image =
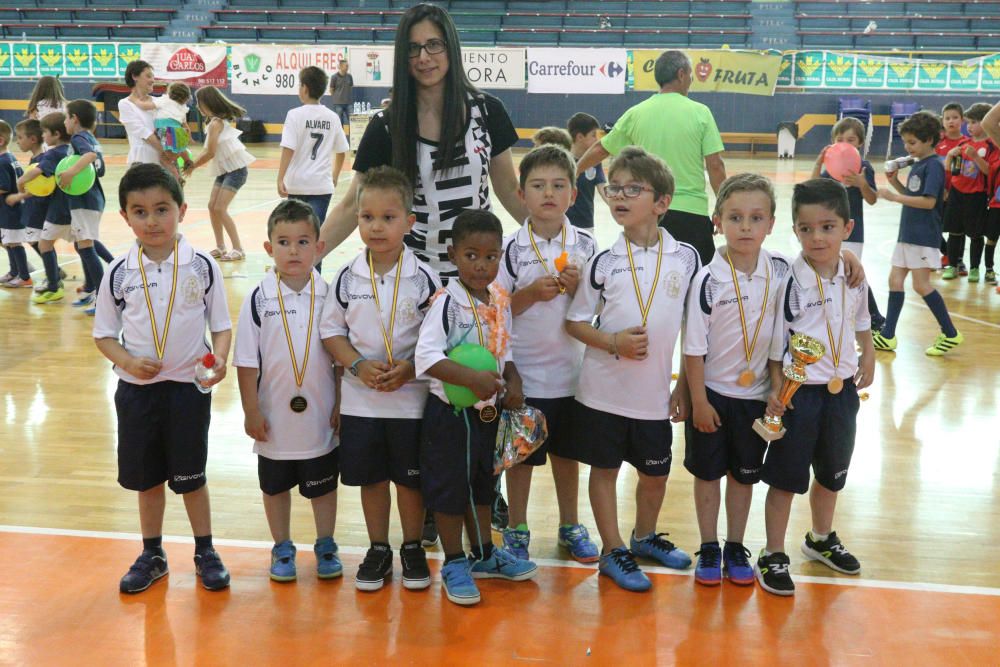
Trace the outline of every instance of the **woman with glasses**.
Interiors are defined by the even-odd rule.
[[[396,33],[392,100],[388,108],[372,118],[358,147],[354,168],[356,174],[348,191],[326,218],[322,234],[330,251],[346,239],[357,226],[356,194],[359,175],[377,166],[392,165],[406,174],[414,185],[416,223],[405,241],[418,257],[431,265],[445,282],[458,272],[447,256],[453,220],[464,209],[490,210],[490,185],[512,218],[521,222],[528,215],[517,197],[518,182],[510,149],[519,137],[501,101],[476,89],[467,78],[462,65],[460,45],[454,23],[444,9],[425,3],[411,7],[402,17]]]

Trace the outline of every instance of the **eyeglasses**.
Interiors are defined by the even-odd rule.
[[[407,52],[410,59],[416,58],[420,56],[421,50],[425,50],[428,55],[434,55],[439,54],[445,51],[447,45],[443,40],[437,39],[431,39],[422,44],[416,43],[409,43]]]
[[[622,185],[612,184],[605,185],[605,192],[607,196],[615,197],[623,193],[626,198],[637,198],[643,191],[655,192],[653,188],[646,187],[635,184]]]

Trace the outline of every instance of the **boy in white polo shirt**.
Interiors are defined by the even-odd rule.
[[[390,481],[395,484],[403,536],[400,552],[404,588],[415,590],[429,587],[430,575],[420,538],[425,514],[420,486],[420,428],[428,390],[426,379],[416,379],[413,361],[419,330],[431,298],[441,286],[437,274],[405,247],[403,238],[413,225],[412,189],[406,176],[392,167],[378,167],[365,173],[358,189],[358,229],[366,248],[338,272],[320,324],[323,344],[339,364],[349,369],[342,385],[340,465],[343,484],[361,487],[361,500],[371,545],[356,575],[356,588],[366,591],[378,590],[392,573],[393,557],[388,535],[391,504]]]
[[[572,557],[581,562],[596,562],[600,554],[577,514],[579,465],[569,454],[573,448],[571,429],[573,400],[584,347],[567,334],[562,324],[577,289],[581,268],[594,254],[597,246],[591,234],[573,226],[565,215],[574,198],[575,162],[568,151],[556,145],[543,145],[531,151],[520,161],[520,197],[530,214],[524,225],[506,241],[498,281],[511,295],[513,347],[514,363],[522,372],[526,403],[544,412],[550,433],[543,446],[520,464],[506,471],[511,527],[503,530],[504,548],[523,559],[529,559],[530,534],[527,523],[527,508],[533,467],[544,465],[549,454],[559,509],[559,544],[568,548]]]
[[[687,397],[683,377],[671,394],[670,387],[672,356],[681,327],[688,288],[700,266],[698,252],[690,245],[678,242],[656,223],[668,209],[674,189],[673,176],[663,161],[639,148],[624,149],[611,165],[606,191],[613,216],[624,231],[611,248],[595,256],[586,267],[565,322],[568,333],[587,345],[579,381],[575,419],[577,451],[573,457],[590,466],[590,499],[602,541],[599,571],[628,591],[647,591],[652,584],[633,559],[637,555],[651,558],[670,568],[688,568],[691,558],[655,531],[671,461],[671,422],[685,419]],[[623,461],[635,466],[638,474],[636,523],[628,549],[618,527],[616,481]]]
[[[329,203],[340,175],[349,146],[338,116],[319,101],[327,88],[328,76],[320,67],[310,66],[300,70],[298,94],[302,106],[288,110],[284,123],[280,144],[282,148],[277,177],[277,188],[279,196],[299,199],[309,204],[321,222],[325,219]]]
[[[795,593],[789,570],[790,561],[783,548],[793,497],[810,489],[810,466],[814,474],[810,494],[812,530],[806,534],[801,550],[807,556],[845,574],[859,574],[860,564],[831,529],[838,492],[844,487],[854,447],[859,399],[858,390],[871,384],[874,371],[874,348],[870,330],[866,282],[854,287],[848,286],[841,256],[841,243],[850,236],[852,225],[847,193],[843,186],[833,180],[818,178],[794,186],[792,205],[794,231],[803,249],[779,289],[775,329],[769,353],[771,384],[767,414],[782,415],[786,434],[769,445],[761,477],[769,487],[765,509],[767,543],[755,566],[756,578],[767,592],[787,596]],[[795,393],[790,411],[777,400],[784,378],[782,367],[792,362],[788,348],[791,332],[805,334],[823,343],[826,353],[806,370],[808,380]],[[860,359],[854,342],[862,349]]]
[[[205,474],[211,406],[211,393],[203,393],[224,378],[232,334],[221,271],[211,257],[193,249],[177,231],[186,209],[180,184],[159,164],[139,164],[126,171],[118,187],[121,212],[139,241],[108,267],[98,292],[93,334],[97,347],[113,364],[119,379],[115,400],[118,422],[118,481],[125,488],[138,492],[143,551],[119,584],[121,593],[138,593],[169,572],[161,538],[165,503],[164,482],[183,498],[195,539],[195,569],[207,590],[228,588],[230,576],[212,545],[210,503]],[[196,360],[210,361],[214,355],[214,377],[197,388],[194,383]],[[206,326],[211,333],[212,348],[205,343]]]
[[[342,569],[333,537],[337,504],[338,453],[335,430],[338,419],[338,397],[334,369],[318,335],[321,315],[329,289],[313,266],[325,243],[318,236],[320,222],[308,205],[296,200],[285,200],[274,209],[268,219],[265,249],[275,262],[275,267],[246,298],[241,309],[234,356],[245,417],[245,432],[254,439],[254,451],[258,456],[258,474],[268,525],[275,543],[271,554],[270,579],[284,583],[296,580],[295,547],[290,535],[291,489],[297,485],[301,495],[311,501],[317,532],[314,548],[319,579],[340,577]]]

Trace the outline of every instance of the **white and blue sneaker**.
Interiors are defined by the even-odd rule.
[[[329,579],[340,577],[343,572],[343,567],[338,555],[339,548],[332,537],[325,537],[317,540],[314,545],[314,552],[317,562],[317,576],[321,579]]]
[[[515,581],[522,581],[532,579],[537,572],[537,565],[529,560],[517,558],[512,554],[502,549],[493,548],[490,558],[476,561],[470,556],[469,561],[471,565],[471,577],[476,578],[500,578]]]
[[[453,603],[465,606],[477,604],[481,599],[479,590],[470,572],[470,564],[468,560],[460,559],[446,563],[441,570],[441,576],[447,598]]]
[[[523,560],[529,560],[530,531],[526,530],[520,530],[513,528],[507,528],[502,531],[503,549],[507,551],[517,558]]]
[[[691,566],[692,560],[688,554],[663,537],[669,533],[654,533],[641,539],[637,539],[633,531],[630,541],[631,550],[633,554],[654,560],[666,567],[673,569],[685,569]]]
[[[92,292],[85,292],[81,293],[80,298],[72,302],[72,306],[77,307],[89,306],[95,302],[96,296],[95,292],[91,291]]]
[[[632,553],[624,546],[612,550],[607,554],[600,556],[598,569],[600,575],[608,576],[620,587],[628,591],[641,592],[649,590],[652,584],[648,577],[642,572],[636,563]]]
[[[288,582],[295,581],[297,576],[295,559],[296,553],[296,548],[290,539],[277,544],[272,548],[271,555],[271,564],[269,572],[271,580],[278,582]]]

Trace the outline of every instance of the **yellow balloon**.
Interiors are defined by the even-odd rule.
[[[34,196],[41,197],[46,197],[52,194],[56,187],[55,176],[38,176],[25,184],[26,191]]]

